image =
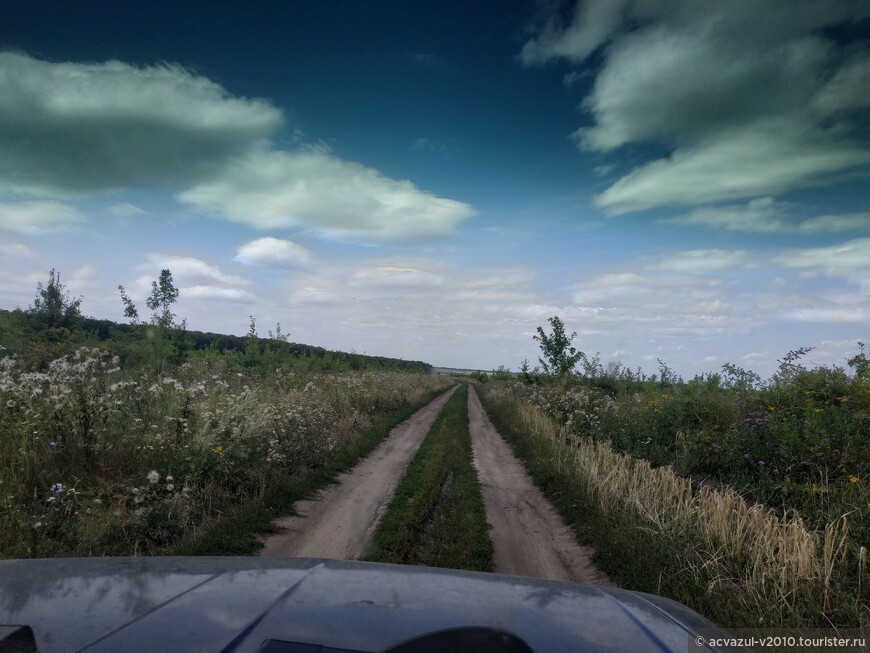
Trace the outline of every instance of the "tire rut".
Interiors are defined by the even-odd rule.
[[[405,470],[446,402],[459,386],[458,384],[412,415],[409,419],[395,427],[387,438],[354,468],[338,476],[334,483],[320,490],[311,498],[298,501],[294,504],[295,515],[277,518],[273,523],[282,529],[278,534],[260,537],[263,544],[260,556],[285,556],[318,557],[336,559],[357,559],[362,556]]]
[[[516,575],[599,584],[610,584],[609,578],[592,563],[591,550],[578,544],[574,535],[539,489],[534,484],[523,466],[493,426],[486,414],[473,387],[469,386],[468,404],[469,422],[475,466],[481,487],[493,548],[493,565],[496,572]]]

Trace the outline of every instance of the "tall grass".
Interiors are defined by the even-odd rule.
[[[380,416],[396,411],[449,382],[430,375],[391,372],[299,373],[276,370],[265,375],[236,367],[231,358],[212,356],[178,366],[170,375],[158,375],[143,367],[123,369],[117,357],[98,349],[84,347],[50,362],[42,372],[25,365],[14,355],[0,359],[0,555],[7,557],[152,553],[167,549],[247,498],[263,495],[274,481],[324,466],[329,458],[366,432]]]
[[[680,575],[679,587],[671,581],[633,585],[639,579],[627,576],[618,550],[608,549],[603,557],[608,571],[624,585],[650,591],[665,590],[726,626],[789,625],[793,626],[870,625],[866,548],[848,537],[853,515],[842,515],[818,531],[809,529],[797,513],[779,514],[768,507],[752,503],[731,489],[695,483],[667,466],[654,467],[650,462],[617,452],[609,443],[577,434],[504,386],[487,388],[487,407],[501,417],[499,426],[509,424],[535,442],[539,478],[548,475],[565,478],[565,483],[551,486],[558,491],[574,487],[603,520],[618,521],[622,529],[631,529],[636,540],[649,541],[651,548],[664,548],[662,574]],[[609,547],[607,540],[594,543],[598,549]],[[572,505],[563,498],[557,504]]]

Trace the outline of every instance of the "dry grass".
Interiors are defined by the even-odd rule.
[[[870,625],[870,609],[861,599],[860,587],[867,583],[867,551],[849,539],[850,514],[844,515],[827,525],[822,532],[811,532],[795,512],[781,517],[767,507],[750,503],[732,489],[716,489],[703,485],[694,487],[689,479],[679,476],[668,466],[653,468],[646,460],[638,460],[616,452],[606,443],[572,435],[536,407],[521,401],[506,390],[492,389],[489,394],[492,402],[515,403],[513,414],[519,419],[525,432],[548,441],[559,472],[569,471],[582,478],[603,514],[629,511],[649,527],[661,533],[689,533],[700,546],[692,552],[682,552],[685,564],[697,572],[696,577],[708,579],[710,585],[730,588],[747,607],[768,615],[778,610],[781,623],[794,622],[795,615],[807,614],[809,601],[826,615],[832,611],[834,601],[843,602],[840,579],[857,575],[859,588],[851,609],[857,623]]]

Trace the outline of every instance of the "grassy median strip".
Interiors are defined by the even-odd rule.
[[[373,451],[390,433],[392,429],[410,417],[444,392],[445,388],[441,387],[428,393],[417,401],[389,414],[380,416],[366,434],[336,448],[324,466],[300,475],[289,475],[277,478],[266,488],[261,496],[229,509],[226,514],[215,520],[203,531],[188,538],[167,554],[174,555],[255,555],[261,546],[257,538],[258,533],[276,533],[272,520],[279,515],[292,514],[295,502],[330,484],[340,474],[352,468],[364,457]]]
[[[467,386],[463,385],[447,403],[411,462],[375,534],[367,560],[484,571],[492,570],[492,550],[484,508],[476,472],[472,464],[472,454],[467,411]]]

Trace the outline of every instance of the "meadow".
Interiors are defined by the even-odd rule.
[[[507,437],[579,535],[598,549],[598,562],[623,586],[666,595],[684,602],[725,626],[870,625],[870,577],[866,566],[870,541],[870,475],[870,369],[862,347],[849,362],[850,371],[836,367],[806,367],[800,362],[807,349],[786,354],[777,373],[768,381],[734,366],[684,382],[662,364],[661,374],[651,377],[624,371],[610,374],[586,361],[586,374],[555,376],[526,371],[516,379],[485,382],[487,408],[501,433]]]
[[[275,487],[317,475],[328,468],[333,475],[336,459],[346,467],[374,446],[372,431],[386,436],[385,422],[405,416],[447,385],[447,381],[401,361],[329,353],[320,356],[280,341],[248,337],[238,349],[196,348],[194,338],[171,328],[162,333],[154,324],[114,330],[102,336],[78,318],[66,326],[47,326],[22,311],[0,315],[3,339],[0,356],[0,557],[159,554],[188,549],[226,516],[273,493]],[[297,495],[312,488],[297,482]]]

